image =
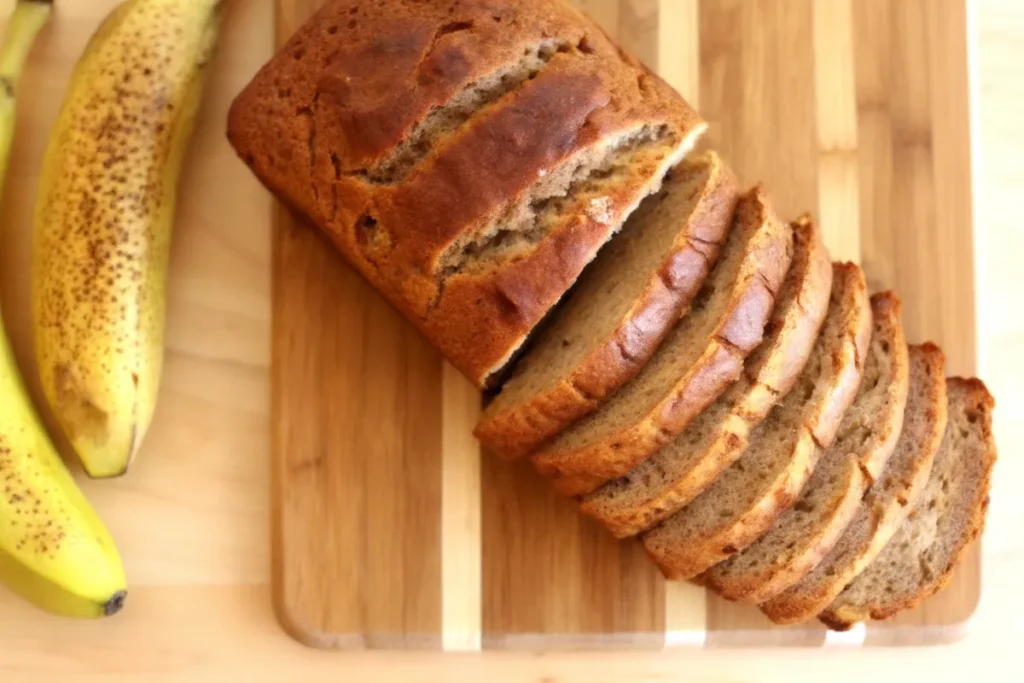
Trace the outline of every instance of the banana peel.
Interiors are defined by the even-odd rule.
[[[123,608],[127,594],[124,569],[113,539],[74,481],[49,438],[28,396],[0,318],[0,582],[48,612],[71,617],[90,618],[114,614]],[[0,186],[5,179],[16,125],[16,91],[30,50],[38,34],[50,18],[53,3],[40,0],[21,0],[17,5],[0,48]]]
[[[219,36],[221,0],[129,0],[116,8],[97,30],[77,65],[46,152],[35,217],[33,256],[33,309],[36,349],[44,395],[89,476],[100,478],[124,475],[143,442],[154,415],[163,366],[167,276],[179,180],[205,82]]]

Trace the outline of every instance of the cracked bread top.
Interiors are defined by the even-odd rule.
[[[422,331],[462,373],[479,386],[488,384],[644,196],[658,191],[664,173],[684,156],[707,126],[674,90],[607,38],[597,26],[562,0],[377,1],[335,0],[306,22],[235,100],[229,116],[228,137],[240,157],[279,198],[329,236],[347,260]]]

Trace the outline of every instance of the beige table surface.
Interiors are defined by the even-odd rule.
[[[1024,1],[982,0],[972,4],[976,213],[980,371],[997,397],[996,426],[1000,455],[984,551],[983,600],[964,640],[936,649],[719,651],[623,654],[476,654],[328,653],[309,650],[288,639],[275,623],[269,600],[269,198],[226,150],[222,125],[230,99],[270,53],[272,28],[270,0],[236,0],[184,187],[185,197],[174,248],[166,379],[156,422],[137,467],[122,481],[85,485],[121,545],[132,586],[128,608],[115,619],[86,623],[52,619],[0,590],[0,681],[260,681],[379,680],[691,681],[900,680],[909,681],[1021,680],[1018,631],[1024,603],[1024,489],[1024,463],[1017,453],[1024,441],[1013,428],[1024,423],[1024,356],[1016,351],[1024,345],[1024,224],[1017,209],[1024,198]],[[37,53],[23,97],[23,117],[0,225],[0,295],[21,360],[31,375],[25,279],[21,276],[29,250],[27,225],[41,155],[70,67],[101,12],[114,4],[113,0],[63,0],[60,18]],[[13,0],[2,0],[0,17],[7,17]]]

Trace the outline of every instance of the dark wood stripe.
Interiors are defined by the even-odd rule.
[[[664,603],[663,580],[639,545],[631,541],[617,542],[604,528],[581,515],[574,503],[553,493],[547,483],[526,463],[511,464],[485,452],[482,477],[483,647],[549,647],[558,642],[573,646],[609,646],[660,647],[664,640]]]
[[[313,230],[298,224],[282,209],[277,210],[274,229],[273,320],[273,557],[275,606],[283,625],[300,640],[317,647],[441,647],[440,515],[441,511],[441,359],[400,315],[383,301]],[[278,0],[278,39],[283,42],[321,2]]]
[[[310,229],[295,223],[281,210],[274,230],[275,252],[273,342],[274,576],[277,609],[288,630],[305,642],[324,647],[440,647],[441,620],[440,539],[441,475],[441,360],[435,351]]]

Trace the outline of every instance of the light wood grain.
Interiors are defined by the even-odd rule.
[[[699,0],[660,0],[658,6],[658,17],[656,41],[657,47],[657,59],[651,66],[696,109],[700,111],[700,41]]]
[[[441,526],[442,548],[442,613],[443,648],[447,651],[475,651],[481,648],[482,614],[481,494],[480,448],[471,432],[482,409],[478,390],[447,361],[443,367],[442,470],[442,511]]]
[[[825,243],[834,259],[860,262],[859,178],[857,152],[857,120],[855,74],[855,56],[853,48],[852,10],[853,0],[834,0],[813,3],[812,12],[813,20],[816,127],[818,147],[818,163],[819,191],[817,217]]]
[[[419,680],[456,679],[593,681],[598,680],[778,681],[815,680],[1000,680],[995,668],[1012,662],[1023,596],[1018,588],[1024,555],[1018,520],[1024,512],[1017,486],[1024,482],[1016,427],[1024,418],[1019,385],[1024,376],[1019,349],[1024,340],[1024,318],[1016,298],[1024,283],[1018,263],[1023,237],[1015,218],[1024,184],[1019,162],[1024,146],[1018,114],[1024,102],[1024,7],[1012,0],[983,0],[975,5],[980,113],[976,113],[979,144],[975,235],[979,368],[997,397],[996,432],[1002,452],[984,546],[984,593],[981,607],[962,641],[927,653],[860,649],[821,652],[778,650],[647,652],[575,655],[490,652],[479,656],[373,653],[326,654],[303,648],[282,633],[271,611],[269,511],[270,199],[233,157],[223,140],[223,120],[231,98],[271,52],[273,8],[263,0],[236,0],[186,179],[181,218],[175,238],[167,376],[156,423],[136,469],[124,481],[83,484],[112,529],[126,559],[133,588],[127,611],[113,621],[82,623],[52,619],[0,590],[0,680],[105,681],[115,677],[160,681],[277,681],[302,675],[303,680]],[[23,364],[32,377],[27,306],[28,223],[43,145],[74,59],[113,0],[61,3],[58,19],[33,58],[9,187],[2,205],[0,295]],[[888,643],[912,641],[920,632],[913,627],[885,634]],[[950,114],[963,115],[966,102],[949,90]],[[858,111],[858,148],[863,148],[864,112]],[[13,3],[0,3],[1,16]],[[941,51],[949,41],[928,47]]]
[[[770,0],[729,0],[725,2],[700,2],[700,112],[713,124],[704,145],[718,149],[745,185],[764,182],[777,211],[788,220],[806,211],[818,214],[817,140],[815,134],[816,108],[814,89],[813,13],[811,0],[793,0],[781,3]]]

